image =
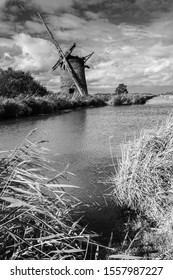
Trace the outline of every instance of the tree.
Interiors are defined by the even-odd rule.
[[[122,83],[123,84],[118,84],[120,85],[116,88],[115,93],[118,95],[124,94],[128,94],[127,85],[126,85]]]
[[[8,97],[10,98],[15,97],[21,94],[28,95],[36,95],[43,96],[47,94],[48,92],[46,88],[41,85],[38,81],[34,80],[34,79],[29,72],[25,72],[21,70],[15,70],[11,68],[9,68],[6,70],[0,69],[0,96]]]

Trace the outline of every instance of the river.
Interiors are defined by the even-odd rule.
[[[17,145],[19,145],[29,132],[35,128],[37,128],[33,138],[35,140],[46,140],[50,141],[46,145],[53,155],[53,159],[57,162],[57,168],[61,170],[69,163],[68,170],[76,175],[75,183],[85,189],[92,197],[98,188],[102,186],[101,182],[110,174],[115,172],[112,165],[111,150],[116,163],[116,158],[121,157],[121,153],[120,144],[129,140],[133,140],[135,135],[139,135],[139,132],[143,129],[151,129],[160,124],[170,113],[173,107],[168,105],[143,105],[133,106],[107,107],[88,109],[83,109],[60,115],[46,116],[48,115],[29,117],[24,119],[0,121],[0,150],[5,150],[12,149]]]
[[[109,107],[86,109],[82,109],[59,115],[49,115],[29,117],[24,119],[0,121],[0,150],[12,149],[22,141],[29,132],[35,128],[37,129],[34,135],[34,140],[41,140],[45,139],[49,141],[46,145],[50,150],[57,169],[61,171],[69,164],[68,170],[77,176],[69,176],[70,182],[82,188],[74,194],[87,203],[101,203],[103,194],[109,186],[105,182],[115,171],[112,161],[111,154],[112,151],[113,159],[116,165],[116,159],[121,157],[121,153],[120,144],[126,141],[133,140],[135,135],[139,135],[141,129],[150,129],[154,128],[164,120],[171,113],[172,106],[168,104],[164,105],[159,104],[155,105],[145,105],[131,106]]]

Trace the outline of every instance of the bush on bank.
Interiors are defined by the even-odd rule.
[[[25,72],[21,70],[14,70],[14,69],[9,67],[7,70],[0,69],[0,96],[6,97],[8,98],[12,98],[16,97],[21,94],[24,95],[34,95],[43,96],[47,94],[48,94],[48,92],[46,88],[41,85],[38,81],[34,80],[34,79],[29,72]]]

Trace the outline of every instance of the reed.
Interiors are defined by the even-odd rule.
[[[0,259],[85,259],[87,256],[87,251],[92,241],[92,234],[87,231],[79,225],[79,220],[72,220],[71,211],[80,204],[80,201],[71,195],[67,190],[76,186],[71,186],[67,181],[67,170],[59,173],[52,167],[47,157],[48,150],[43,147],[39,142],[35,143],[31,142],[27,136],[21,145],[8,154],[1,152],[0,169]],[[94,246],[98,246],[93,241]]]
[[[151,219],[159,221],[164,215],[172,209],[173,203],[173,187],[172,185],[173,173],[173,118],[171,115],[159,128],[152,131],[146,131],[142,132],[139,138],[134,140],[134,142],[130,142],[122,145],[122,159],[119,165],[119,171],[113,179],[115,184],[114,195],[119,202],[121,204],[131,208],[144,214]]]
[[[130,222],[127,227],[129,231],[129,236],[132,229],[133,239],[136,233],[140,232],[132,247],[134,250],[139,251],[140,246],[147,248],[152,245],[158,253],[157,257],[165,256],[168,258],[173,258],[173,251],[172,247],[173,241],[173,215],[173,159],[173,116],[171,115],[161,126],[151,131],[142,131],[140,137],[131,142],[122,145],[122,158],[120,162],[117,174],[112,177],[112,182],[113,188],[112,195],[116,204],[129,211]]]

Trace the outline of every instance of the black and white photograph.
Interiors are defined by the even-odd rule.
[[[98,277],[143,275],[161,275],[163,268],[157,264],[153,267],[149,265],[116,267],[118,261],[135,261],[142,265],[142,261],[173,260],[173,0],[0,0],[0,261],[27,261],[27,268],[31,260],[92,261],[106,261],[108,266],[103,266],[95,272],[91,270],[88,276]],[[59,270],[52,274],[43,266],[41,272],[34,274],[34,268],[20,269],[11,265],[10,276],[35,275],[60,275],[87,276],[87,270],[73,270],[73,274],[66,266],[63,273]],[[113,260],[115,267],[109,265]]]

